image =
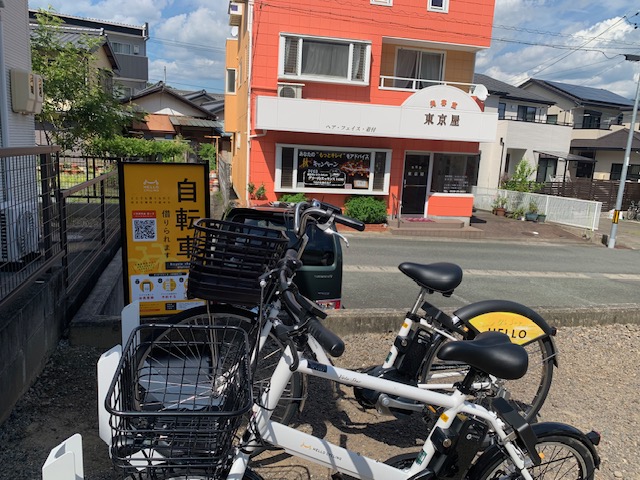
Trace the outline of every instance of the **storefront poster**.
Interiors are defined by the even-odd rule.
[[[332,188],[355,189],[369,189],[369,183],[371,160],[371,154],[367,152],[349,152],[326,150],[316,150],[302,149],[298,151],[297,166],[297,188]]]
[[[121,211],[123,239],[123,258],[125,302],[140,301],[140,316],[160,316],[173,314],[202,303],[201,301],[187,300],[186,293],[189,265],[189,250],[193,235],[193,226],[196,221],[209,215],[209,196],[207,172],[207,165],[201,164],[121,162],[119,166]]]

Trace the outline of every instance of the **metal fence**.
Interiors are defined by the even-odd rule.
[[[86,157],[61,157],[57,147],[30,147],[26,148],[0,149],[0,305],[4,305],[39,279],[52,268],[62,268],[67,294],[86,282],[86,274],[92,269],[97,259],[115,248],[120,239],[120,223],[118,189],[117,160]]]
[[[474,196],[474,207],[481,210],[491,211],[494,200],[499,196],[507,197],[508,202],[506,207],[507,211],[513,211],[520,207],[527,209],[532,201],[537,205],[539,213],[546,213],[546,221],[592,230],[597,230],[602,208],[602,202],[531,193],[517,192],[507,190],[473,187],[472,192]]]

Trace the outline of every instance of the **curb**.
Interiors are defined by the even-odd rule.
[[[576,308],[533,307],[550,325],[558,328],[615,324],[640,324],[640,304],[622,304],[613,306],[604,305]],[[395,309],[356,309],[331,312],[327,319],[323,321],[328,328],[340,336],[355,335],[362,333],[375,333],[384,334],[398,331],[406,311]],[[86,316],[73,320],[69,328],[69,342],[73,345],[85,345],[103,348],[109,348],[120,343],[120,316],[110,315],[99,315],[91,317]],[[444,313],[451,314],[455,309],[443,309]]]

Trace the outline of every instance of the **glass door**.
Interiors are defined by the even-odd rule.
[[[404,175],[402,198],[402,214],[418,214],[423,215],[425,210],[429,164],[429,155],[408,154],[405,156]]]

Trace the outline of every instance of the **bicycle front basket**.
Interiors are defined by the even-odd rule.
[[[212,219],[200,219],[194,226],[195,232],[191,249],[191,258],[187,291],[188,297],[249,306],[259,305],[261,296],[259,277],[274,267],[288,245],[288,239],[283,231],[238,223]]]
[[[247,333],[238,327],[201,325],[143,325],[134,330],[124,350],[113,381],[106,396],[105,406],[110,415],[110,425],[112,429],[111,456],[113,463],[125,473],[144,472],[162,477],[167,472],[207,472],[207,478],[220,478],[219,472],[228,466],[234,439],[243,417],[252,405],[252,396]]]

